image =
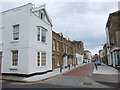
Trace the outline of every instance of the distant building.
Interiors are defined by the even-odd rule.
[[[102,62],[108,65],[108,59],[109,55],[108,57],[109,53],[107,48],[107,44],[104,44],[103,49],[103,58]]]
[[[106,42],[107,46],[107,51],[108,61],[108,65],[110,65],[117,68],[120,68],[120,10],[109,14],[109,16],[106,26],[106,30],[107,44]]]
[[[99,55],[97,54],[96,53],[93,57],[93,59],[98,60],[99,59]]]
[[[72,41],[72,42],[74,45],[76,54],[76,58],[77,64],[79,64],[83,62],[83,58],[84,48],[84,43],[81,41]]]
[[[84,59],[86,59],[90,61],[92,59],[92,55],[90,51],[88,50],[84,50],[83,54],[84,52]]]

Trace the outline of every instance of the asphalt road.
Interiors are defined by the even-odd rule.
[[[97,82],[96,82],[93,80],[92,73],[94,65],[93,63],[89,63],[89,64],[83,66],[70,71],[62,74],[53,78],[49,78],[49,79],[43,81],[33,82],[26,83],[24,82],[18,82],[1,80],[0,83],[1,85],[2,83],[2,87],[3,89],[6,88],[118,88],[118,83],[113,83],[115,84],[111,83]]]
[[[58,85],[48,84],[42,83],[28,84],[29,83],[25,84],[27,83],[21,84],[22,85],[15,83],[17,84],[11,84],[14,82],[8,81],[4,81],[1,83],[0,84],[2,84],[2,89],[7,88],[79,88],[77,87],[66,86]]]

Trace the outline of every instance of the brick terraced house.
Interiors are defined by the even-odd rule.
[[[63,37],[62,33],[57,33],[53,31],[52,32],[52,55],[53,69],[60,68],[61,65],[62,68],[66,68],[70,65],[71,66],[76,65],[82,63],[83,57],[84,46],[82,41],[71,41],[68,39],[67,41],[67,39]]]
[[[106,29],[107,43],[106,41],[107,47],[107,51],[108,65],[110,65],[117,68],[120,68],[120,10],[117,11],[109,14],[109,17],[106,25]]]

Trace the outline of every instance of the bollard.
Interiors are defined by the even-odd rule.
[[[62,65],[60,65],[60,74],[62,71]]]
[[[98,69],[97,64],[95,62],[95,67],[97,71]]]
[[[70,69],[70,63],[69,65],[69,71]]]

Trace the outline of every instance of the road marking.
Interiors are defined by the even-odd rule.
[[[22,83],[18,82],[13,82],[9,84],[22,85],[28,85],[41,83],[45,83],[59,76],[61,76],[66,73],[72,71],[77,68],[79,68],[80,67],[76,67],[76,68],[74,68],[70,70],[66,71],[55,76],[54,76],[42,81],[38,81],[28,82],[20,82]],[[83,66],[83,65],[82,64],[82,66]]]
[[[4,80],[0,80],[0,82],[4,82]]]
[[[22,83],[18,82],[13,82],[9,84],[20,85],[28,85],[35,84],[44,83],[49,81],[59,76],[61,76],[61,74],[54,76],[45,80],[41,81],[37,81],[29,82],[20,82]]]
[[[53,79],[57,77],[61,76],[61,74],[57,74],[59,75],[54,76],[43,81],[41,82],[44,83]]]

